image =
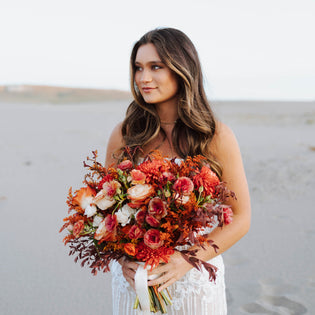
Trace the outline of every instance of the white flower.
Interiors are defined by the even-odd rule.
[[[116,215],[118,223],[119,223],[123,226],[124,226],[129,223],[130,219],[129,214],[125,212],[124,213],[122,209],[119,209],[116,213]]]
[[[93,201],[93,196],[89,196],[84,198],[83,198],[81,202],[81,205],[82,209],[86,210],[86,208],[90,206],[90,205]]]
[[[128,214],[130,216],[135,214],[136,210],[136,209],[131,208],[131,207],[127,205],[129,204],[125,204],[121,209],[123,213]]]
[[[89,204],[85,209],[85,210],[84,214],[88,217],[90,217],[96,214],[97,213],[97,209],[95,205],[93,204]]]
[[[94,202],[101,210],[105,210],[109,208],[115,204],[116,202],[114,198],[110,197],[102,190],[95,196],[94,201]]]
[[[98,214],[95,216],[94,215],[93,226],[93,227],[97,227],[99,226],[101,222],[104,218],[102,215]]]

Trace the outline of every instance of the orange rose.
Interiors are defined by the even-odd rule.
[[[135,244],[130,243],[126,243],[124,246],[124,249],[127,254],[131,256],[135,256],[137,254],[137,250],[136,249]]]
[[[161,240],[160,235],[160,231],[155,229],[151,229],[147,231],[144,236],[144,241],[145,245],[146,245],[152,249],[156,249],[162,246],[164,242]]]
[[[158,197],[155,197],[151,199],[148,205],[148,213],[153,216],[157,219],[159,220],[167,215],[167,211],[166,208],[167,204],[163,200]]]
[[[152,185],[146,184],[138,184],[136,185],[131,187],[127,190],[128,198],[133,201],[143,201],[154,193],[154,188]]]

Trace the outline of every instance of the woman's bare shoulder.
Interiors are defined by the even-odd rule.
[[[106,158],[105,165],[107,166],[113,163],[115,163],[115,160],[113,156],[114,153],[124,146],[124,142],[122,134],[122,122],[121,122],[116,125],[112,131],[107,144]]]

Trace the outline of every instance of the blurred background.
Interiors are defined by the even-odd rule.
[[[253,215],[251,230],[243,239],[224,254],[229,314],[312,314],[314,309],[315,284],[314,253],[315,230],[313,221],[315,176],[315,43],[315,1],[307,0],[246,0],[146,1],[66,0],[44,1],[1,0],[0,6],[0,211],[2,222],[0,233],[1,254],[0,289],[1,314],[111,314],[111,293],[110,274],[92,276],[89,270],[74,263],[62,241],[63,235],[58,232],[67,213],[66,198],[69,187],[80,188],[85,172],[82,161],[96,149],[99,153],[99,162],[104,162],[107,140],[113,127],[122,120],[131,98],[129,91],[129,57],[133,44],[146,32],[157,27],[174,27],[183,31],[191,38],[199,53],[205,77],[206,91],[217,117],[231,127],[239,140],[250,189]]]

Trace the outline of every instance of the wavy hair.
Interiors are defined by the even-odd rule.
[[[173,28],[158,28],[147,33],[136,42],[132,50],[130,61],[130,77],[131,89],[134,99],[128,107],[125,118],[122,125],[122,133],[125,144],[134,150],[138,147],[142,147],[147,144],[156,137],[161,132],[165,135],[164,131],[160,124],[160,120],[154,104],[150,104],[145,102],[135,82],[135,73],[136,71],[135,60],[137,52],[140,46],[150,43],[154,45],[161,60],[170,70],[174,72],[178,80],[178,119],[174,127],[172,134],[172,143],[177,153],[184,159],[188,156],[194,156],[200,154],[207,158],[212,169],[221,177],[222,173],[221,167],[211,154],[209,145],[215,133],[216,128],[216,124],[214,116],[204,90],[202,72],[198,54],[191,40],[182,32]]]

